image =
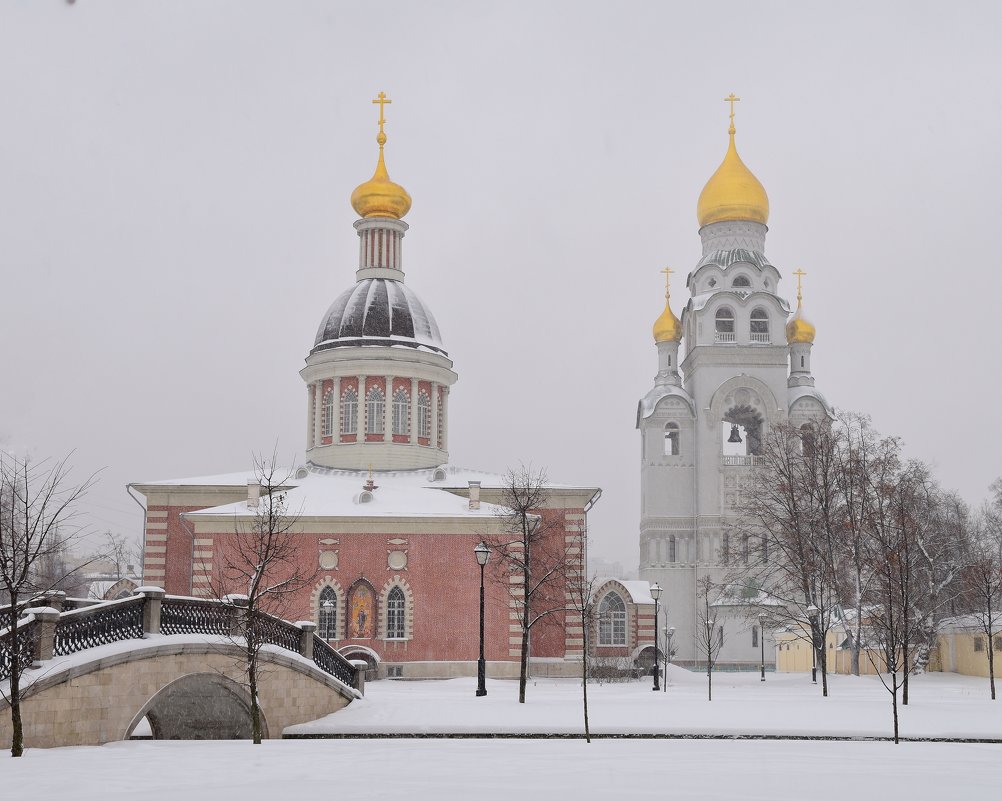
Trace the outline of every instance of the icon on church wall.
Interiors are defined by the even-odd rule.
[[[350,615],[348,620],[349,626],[349,638],[354,639],[373,638],[374,608],[374,593],[371,587],[365,583],[358,583],[351,590],[348,605]]]

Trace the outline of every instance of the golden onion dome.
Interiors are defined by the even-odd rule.
[[[786,330],[787,339],[789,344],[800,343],[813,343],[816,335],[816,327],[803,316],[802,308],[799,303],[794,317],[787,323]]]
[[[351,196],[351,203],[355,211],[363,218],[382,217],[401,219],[410,209],[412,202],[411,197],[403,187],[390,180],[384,161],[384,146],[387,138],[383,129],[385,122],[383,114],[384,105],[392,102],[380,91],[378,98],[372,102],[380,105],[379,131],[377,137],[379,152],[376,168],[372,178],[356,187]]]
[[[749,221],[767,225],[769,213],[768,197],[762,184],[743,162],[737,152],[735,144],[735,129],[733,119],[733,101],[740,99],[733,96],[727,99],[732,104],[731,121],[729,129],[729,145],[723,161],[704,187],[697,202],[697,219],[700,227],[722,221]]]
[[[653,328],[653,335],[656,343],[673,341],[678,342],[682,337],[682,324],[672,311],[670,305],[670,289],[668,282],[672,271],[667,268],[663,271],[666,275],[665,309],[655,322]]]
[[[803,316],[801,279],[806,273],[799,269],[794,273],[798,279],[797,294],[797,309],[792,319],[787,323],[786,330],[787,339],[789,344],[800,343],[813,343],[816,335],[816,327]]]

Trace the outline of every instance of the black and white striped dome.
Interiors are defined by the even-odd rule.
[[[312,352],[331,348],[367,345],[395,345],[425,348],[446,355],[435,318],[413,291],[400,281],[377,278],[367,278],[358,282],[334,301],[321,322]]]

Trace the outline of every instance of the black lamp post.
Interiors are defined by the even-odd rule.
[[[759,637],[761,649],[761,681],[764,682],[766,680],[765,675],[764,648],[764,633],[765,613],[758,613],[759,629]]]
[[[659,599],[662,593],[662,589],[658,583],[656,583],[650,587],[650,594],[655,602],[655,616],[654,627],[655,641],[654,670],[654,679],[652,691],[660,691],[659,675],[660,671],[660,658],[658,644],[658,635]]]
[[[816,625],[816,617],[819,610],[813,603],[806,608],[810,621],[811,633],[812,675],[812,682],[817,683],[817,647],[815,631]]]
[[[476,692],[476,697],[485,696],[487,692],[485,684],[486,676],[485,653],[485,619],[484,586],[484,569],[489,559],[489,548],[482,542],[473,549],[480,568],[480,609],[478,679],[478,686]]]

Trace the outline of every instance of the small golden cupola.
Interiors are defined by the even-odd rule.
[[[656,343],[667,342],[679,342],[682,337],[682,324],[672,311],[670,305],[670,275],[673,271],[669,267],[661,271],[666,275],[665,304],[665,309],[655,322],[653,328],[653,335]]]
[[[787,339],[789,344],[802,343],[813,343],[816,335],[816,327],[804,317],[802,307],[802,296],[801,279],[807,273],[799,269],[793,273],[797,276],[797,309],[792,319],[787,323],[786,330]]]
[[[723,161],[707,182],[698,198],[697,215],[699,227],[722,221],[746,221],[767,224],[769,213],[768,197],[762,184],[743,162],[737,152],[735,144],[734,102],[741,99],[732,94],[724,100],[730,103],[729,145]]]
[[[384,106],[392,101],[381,91],[376,99],[371,102],[380,106],[379,129],[377,140],[379,147],[378,161],[372,178],[358,186],[351,195],[351,204],[356,212],[363,218],[385,218],[402,219],[410,209],[412,202],[410,196],[402,186],[390,180],[384,161],[384,146],[387,138],[384,131]]]

